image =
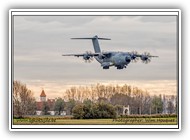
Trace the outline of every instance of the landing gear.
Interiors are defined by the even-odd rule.
[[[125,64],[124,66],[119,65],[115,67],[117,67],[117,69],[121,69],[126,68]]]
[[[117,69],[123,69],[123,67],[121,66],[117,66]]]
[[[109,69],[109,66],[104,66],[103,69]]]

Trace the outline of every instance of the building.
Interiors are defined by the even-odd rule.
[[[40,95],[40,101],[36,102],[36,106],[37,110],[36,111],[36,115],[56,115],[56,111],[54,110],[55,106],[55,104],[56,100],[54,99],[46,99],[47,96],[46,95],[44,90],[43,89]],[[62,111],[61,115],[66,115],[65,111]],[[47,110],[46,108],[47,112],[45,114],[44,110],[46,109],[44,109],[46,106]]]
[[[55,99],[48,99],[47,101],[46,96],[46,95],[44,90],[43,89],[40,95],[40,101],[36,102],[36,109],[37,107],[36,115],[45,115],[43,109],[44,111],[44,107],[47,107],[47,111],[48,109],[47,113],[50,115],[55,115],[54,107],[55,103]]]
[[[40,96],[40,101],[45,102],[46,100],[46,95],[43,89]]]

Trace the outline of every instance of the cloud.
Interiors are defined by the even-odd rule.
[[[108,81],[119,80],[176,80],[177,47],[176,40],[176,22],[175,17],[166,16],[14,16],[14,78],[22,81],[35,80],[45,80],[49,81],[53,80],[67,80],[78,81],[83,80],[86,82],[93,80],[99,81],[104,80]],[[131,63],[125,70],[117,70],[115,67],[108,70],[102,70],[99,63],[95,61],[89,64],[83,62],[82,58],[70,57],[62,57],[61,54],[72,53],[82,53],[88,50],[93,51],[92,43],[91,40],[69,40],[73,37],[90,37],[96,35],[113,39],[109,41],[100,41],[101,49],[111,51],[131,51],[136,50],[140,53],[149,52],[153,55],[158,55],[160,58],[153,58],[151,63],[146,65],[140,62],[136,63]]]
[[[158,22],[163,23],[174,22],[175,23],[177,19],[176,16],[142,16],[140,19],[141,21],[146,22]]]

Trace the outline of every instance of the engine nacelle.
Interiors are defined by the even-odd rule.
[[[106,57],[102,54],[99,54],[98,57],[100,59],[104,59]]]
[[[84,60],[89,60],[90,58],[91,57],[87,54],[86,53],[83,57]]]
[[[148,56],[144,55],[142,55],[141,58],[142,61],[146,61],[148,58]]]

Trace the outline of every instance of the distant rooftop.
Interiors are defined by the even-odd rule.
[[[41,97],[46,97],[46,95],[43,89],[40,96]]]

